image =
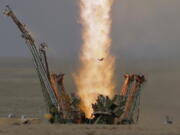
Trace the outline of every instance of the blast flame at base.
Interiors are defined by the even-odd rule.
[[[111,8],[114,0],[80,0],[81,16],[81,22],[83,27],[82,36],[83,40],[83,44],[80,57],[81,65],[80,69],[78,73],[74,75],[74,79],[77,87],[78,93],[79,98],[80,96],[81,102],[80,107],[85,114],[87,118],[92,118],[93,111],[92,106],[96,101],[98,95],[102,95],[107,96],[111,98],[114,96],[115,90],[114,92],[115,87],[114,80],[114,69],[115,57],[111,56],[109,51],[111,43],[110,33],[111,29]]]

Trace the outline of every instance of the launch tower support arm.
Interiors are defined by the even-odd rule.
[[[34,62],[36,69],[37,72],[43,89],[43,93],[47,93],[45,94],[49,96],[49,97],[51,104],[57,107],[57,100],[54,94],[49,80],[47,74],[46,70],[41,60],[39,52],[36,47],[34,38],[32,37],[30,33],[26,28],[24,24],[22,24],[16,16],[15,14],[9,6],[7,4],[5,11],[4,9],[4,14],[10,17],[17,26],[22,34],[22,38],[24,38],[28,47],[32,54]]]

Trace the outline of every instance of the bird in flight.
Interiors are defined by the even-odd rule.
[[[98,61],[103,61],[104,60],[104,56],[103,58],[98,59]]]

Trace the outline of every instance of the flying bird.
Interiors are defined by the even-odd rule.
[[[98,61],[103,61],[104,60],[104,56],[103,58],[98,59]]]

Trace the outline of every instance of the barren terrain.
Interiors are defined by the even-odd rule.
[[[140,120],[138,125],[128,126],[116,126],[112,125],[110,126],[100,125],[102,126],[95,125],[91,126],[85,125],[49,125],[46,121],[42,120],[36,123],[28,125],[20,125],[15,122],[11,119],[6,119],[9,113],[13,113],[20,117],[21,115],[25,115],[28,117],[41,118],[45,112],[45,107],[43,99],[39,82],[34,69],[32,61],[29,59],[17,59],[7,58],[5,59],[1,58],[0,61],[0,128],[0,134],[7,135],[22,134],[30,135],[37,134],[42,135],[47,134],[51,135],[60,134],[78,134],[76,135],[82,134],[93,135],[97,134],[101,135],[110,134],[123,134],[127,135],[131,134],[136,135],[147,134],[152,135],[156,134],[161,135],[169,135],[180,134],[180,116],[179,118],[180,110],[180,99],[179,97],[180,93],[179,89],[180,85],[179,73],[180,66],[172,61],[168,63],[165,61],[150,62],[136,61],[121,64],[121,62],[117,61],[117,69],[116,73],[118,79],[117,83],[118,90],[120,89],[120,85],[123,79],[123,74],[135,72],[136,73],[142,73],[146,75],[148,81],[142,89],[141,106],[141,113]],[[62,72],[66,74],[65,81],[65,85],[66,89],[70,92],[74,91],[75,89],[72,78],[72,74],[75,70],[75,66],[74,62],[70,61],[60,61],[53,61],[50,63],[54,66],[51,66],[54,72]],[[173,125],[164,125],[164,120],[166,115],[173,117],[174,123]]]

